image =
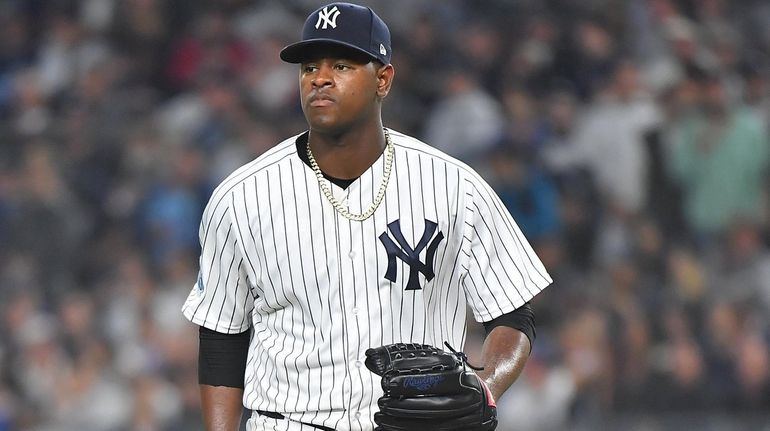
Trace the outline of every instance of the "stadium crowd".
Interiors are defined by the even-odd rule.
[[[770,3],[762,0],[507,0],[469,1],[390,0],[367,1],[392,27],[396,81],[384,111],[386,125],[420,138],[476,167],[496,188],[556,281],[533,302],[539,333],[524,374],[498,403],[502,430],[632,429],[766,429],[770,407],[770,222],[767,199],[770,188]],[[1,0],[0,5],[0,326],[0,430],[201,430],[196,368],[197,331],[182,316],[179,309],[197,277],[198,221],[213,187],[229,172],[306,126],[298,103],[296,66],[281,63],[277,51],[296,38],[305,14],[321,3],[308,0]],[[484,330],[474,322],[465,350],[477,356]]]

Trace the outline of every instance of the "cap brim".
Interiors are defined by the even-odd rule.
[[[284,61],[290,63],[301,63],[311,57],[316,50],[325,46],[333,46],[347,48],[368,58],[378,60],[378,58],[373,56],[372,54],[354,45],[332,39],[317,38],[319,39],[311,39],[295,43],[287,46],[280,51],[280,58]]]

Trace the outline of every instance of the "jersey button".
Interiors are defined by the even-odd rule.
[[[360,360],[356,360],[354,363],[357,368],[361,368],[363,364],[364,363]]]
[[[354,413],[354,417],[357,419],[359,419],[361,417],[361,413],[357,411],[357,412]]]
[[[356,255],[357,254],[353,251],[350,251],[348,255],[350,259],[354,259]]]
[[[360,310],[358,309],[360,308],[354,307],[352,310],[352,314],[354,315],[358,315]]]

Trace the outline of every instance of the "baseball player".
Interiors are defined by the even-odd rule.
[[[247,423],[248,430],[297,430],[450,429],[429,424],[461,422],[422,415],[417,405],[417,419],[395,417],[380,378],[398,358],[463,348],[466,334],[466,303],[488,332],[482,351],[483,371],[470,372],[461,353],[455,354],[463,374],[461,386],[473,393],[464,399],[451,388],[443,398],[453,410],[467,412],[469,425],[484,411],[486,426],[464,425],[461,429],[494,429],[494,398],[505,392],[522,370],[535,332],[529,300],[551,282],[549,275],[492,189],[471,168],[410,136],[382,127],[381,106],[394,80],[390,34],[386,24],[368,7],[334,2],[311,13],[304,24],[302,40],[281,50],[282,60],[299,65],[300,97],[309,130],[285,140],[230,175],[215,190],[203,214],[200,230],[201,253],[199,278],[182,308],[185,316],[200,327],[199,377],[204,421],[208,430],[236,430],[245,404],[253,413]],[[425,400],[441,402],[422,393],[438,376],[404,382]],[[371,365],[376,358],[383,367]]]

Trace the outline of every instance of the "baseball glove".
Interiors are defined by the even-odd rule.
[[[384,394],[378,401],[380,411],[374,414],[374,421],[378,426],[374,431],[408,430],[431,431],[465,430],[480,431],[494,430],[497,424],[496,406],[493,397],[484,383],[473,371],[466,369],[467,358],[463,353],[455,351],[447,344],[452,352],[446,352],[430,345],[397,343],[367,350],[365,364],[370,371],[382,377],[381,382]]]

